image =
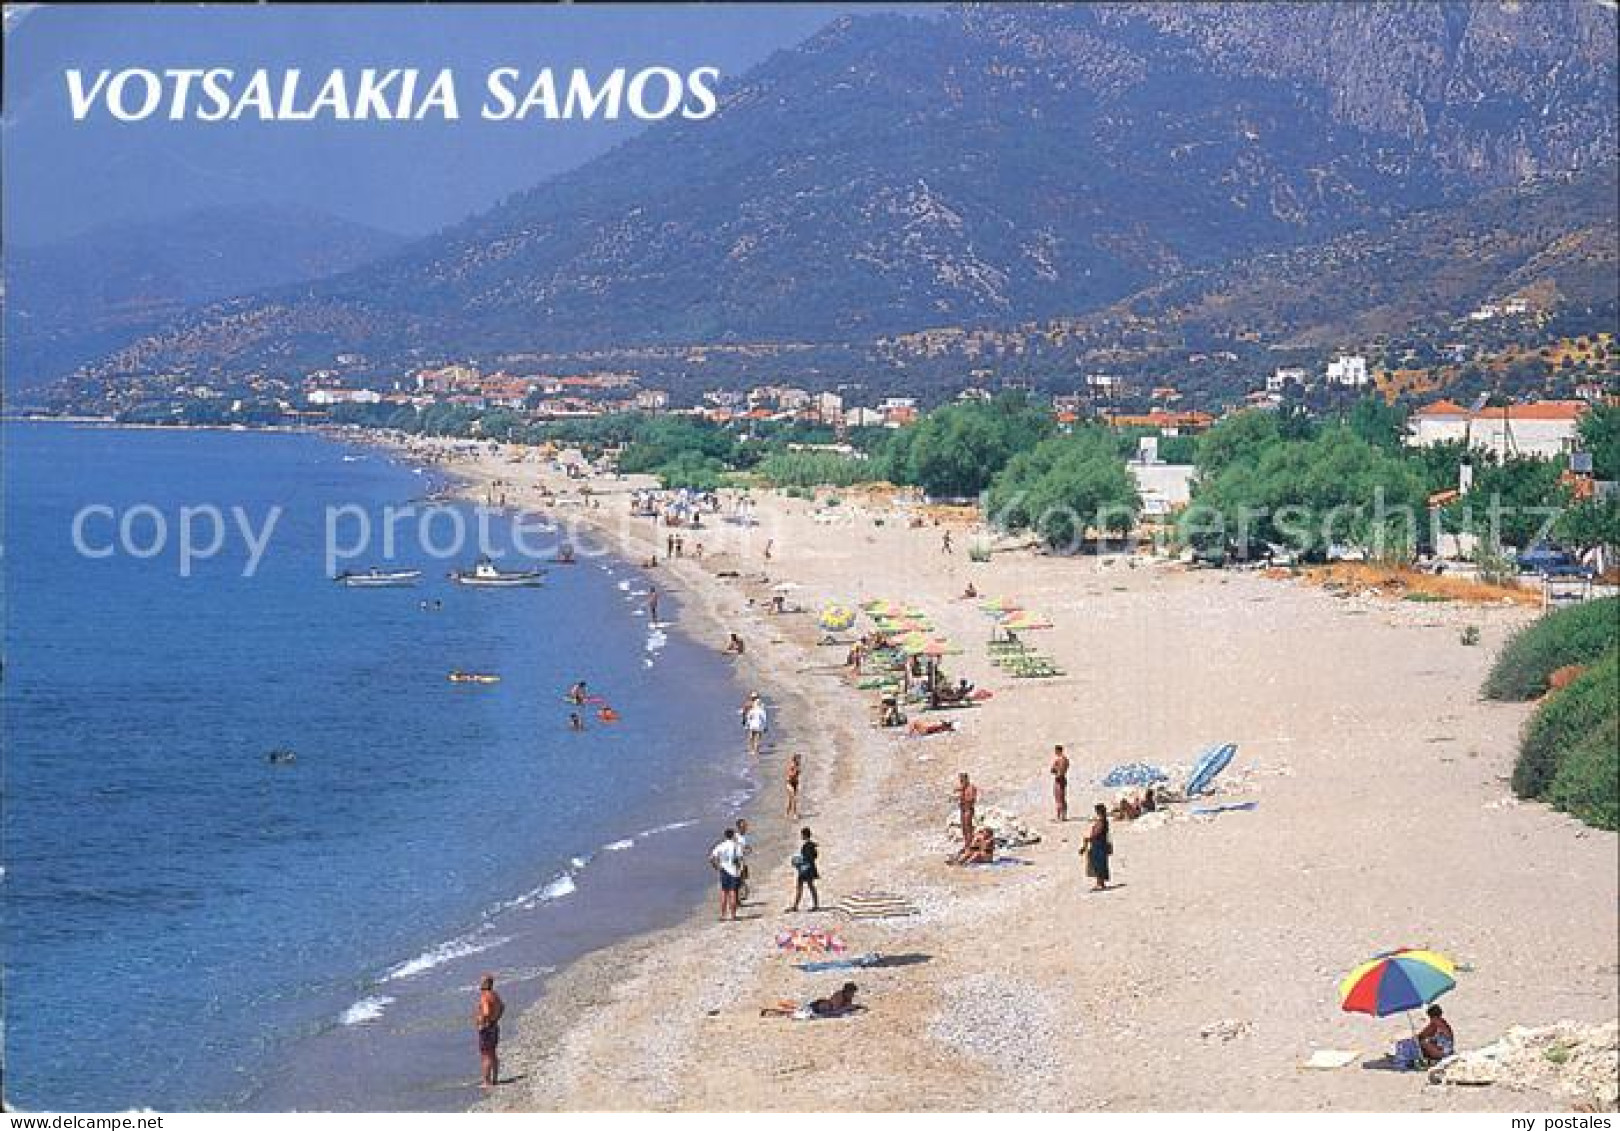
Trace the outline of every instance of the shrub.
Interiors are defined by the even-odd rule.
[[[1596,787],[1590,778],[1603,759],[1592,753],[1583,753],[1577,763],[1566,768],[1567,758],[1579,748],[1583,750],[1596,736],[1612,735],[1620,705],[1620,649],[1612,649],[1596,665],[1539,707],[1526,726],[1512,778],[1513,790],[1523,798],[1542,798],[1561,775],[1565,777],[1563,792],[1569,804],[1587,805],[1587,791]],[[1597,788],[1590,799],[1601,804],[1603,789]],[[1615,789],[1612,778],[1607,789]]]
[[[1522,701],[1538,697],[1547,691],[1551,672],[1568,665],[1589,663],[1620,642],[1620,596],[1586,602],[1551,613],[1516,633],[1496,660],[1486,680],[1483,692],[1486,698],[1497,700]]]
[[[1547,794],[1547,800],[1556,807],[1596,827],[1611,830],[1620,829],[1620,713],[1611,713],[1591,734],[1563,753],[1559,766]]]

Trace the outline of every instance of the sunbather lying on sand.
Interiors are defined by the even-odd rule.
[[[954,732],[955,724],[950,721],[930,721],[918,719],[911,722],[909,732],[914,735],[927,736],[947,732]]]
[[[837,991],[828,997],[817,999],[802,1005],[790,1000],[779,1001],[775,1005],[762,1008],[759,1014],[763,1017],[791,1017],[797,1019],[826,1018],[841,1017],[865,1007],[857,1006],[854,1001],[857,988],[855,983],[847,982]]]

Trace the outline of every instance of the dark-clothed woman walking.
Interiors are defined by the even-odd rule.
[[[1094,818],[1080,849],[1085,859],[1085,874],[1095,879],[1092,890],[1097,891],[1106,890],[1110,877],[1109,859],[1112,851],[1109,822],[1106,806],[1100,802],[1094,806]]]
[[[815,884],[819,878],[818,861],[819,849],[812,837],[811,829],[807,827],[801,829],[801,846],[792,861],[796,877],[795,894],[793,904],[787,911],[798,912],[803,895],[807,889],[812,899],[811,911],[819,911],[819,897]]]

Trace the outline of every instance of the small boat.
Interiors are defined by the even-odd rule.
[[[479,558],[472,570],[452,572],[450,576],[453,581],[461,585],[485,587],[528,587],[541,585],[542,572],[537,570],[503,571],[497,568],[489,558]]]
[[[448,680],[453,683],[493,684],[500,682],[501,676],[490,673],[476,673],[453,670],[448,675]]]
[[[413,586],[421,575],[421,570],[402,570],[386,571],[373,567],[365,571],[345,571],[335,576],[334,580],[347,587],[406,587]]]

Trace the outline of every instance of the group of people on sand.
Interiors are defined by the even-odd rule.
[[[966,771],[959,773],[953,797],[957,806],[962,842],[962,848],[949,859],[952,864],[986,864],[995,862],[996,841],[994,828],[976,823],[980,792]],[[1084,874],[1093,880],[1092,891],[1105,891],[1111,879],[1111,857],[1113,853],[1109,808],[1099,801],[1094,805],[1093,818],[1079,849],[1084,865]],[[1049,771],[1053,781],[1053,793],[1056,821],[1068,821],[1068,776],[1071,764],[1063,745],[1057,744]]]
[[[709,864],[716,873],[719,885],[719,921],[738,921],[740,908],[747,900],[750,858],[754,847],[747,820],[740,817],[734,825],[725,829],[722,836],[709,853]],[[810,895],[812,912],[820,910],[819,893],[816,885],[819,878],[819,847],[809,826],[800,829],[800,842],[790,862],[795,874],[795,890],[792,904],[783,913],[799,913],[805,894]]]

